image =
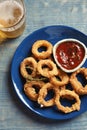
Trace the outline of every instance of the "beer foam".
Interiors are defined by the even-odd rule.
[[[12,26],[18,22],[23,16],[23,7],[16,1],[11,0],[7,0],[0,3],[0,28],[1,26],[4,27],[8,27]]]

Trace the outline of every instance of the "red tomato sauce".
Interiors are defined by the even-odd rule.
[[[70,42],[64,42],[59,45],[56,50],[56,57],[58,61],[61,65],[63,67],[69,70],[73,69],[79,65],[82,61],[85,55],[85,51],[83,47],[83,46],[76,42],[68,41]]]

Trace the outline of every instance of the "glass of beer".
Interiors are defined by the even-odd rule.
[[[25,10],[24,1],[22,0],[0,0],[0,42],[1,42],[6,39],[9,38],[15,38],[19,36],[23,33],[25,26]]]

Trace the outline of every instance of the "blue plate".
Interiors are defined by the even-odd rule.
[[[20,74],[19,68],[20,64],[24,58],[28,57],[31,53],[31,48],[33,44],[36,40],[40,40],[42,39],[47,40],[53,44],[53,45],[60,40],[67,38],[74,38],[81,41],[82,42],[87,46],[87,36],[79,31],[73,28],[65,26],[49,26],[38,30],[34,32],[30,35],[24,39],[17,49],[14,55],[12,62],[11,73],[11,77],[13,85],[14,88],[19,98],[25,106],[26,107],[31,110],[35,113],[43,117],[51,119],[63,120],[73,118],[79,115],[87,110],[87,97],[86,95],[81,97],[81,107],[80,111],[75,111],[71,113],[67,114],[62,113],[56,110],[55,107],[44,108],[40,108],[38,104],[32,101],[27,98],[23,91],[24,80],[22,78]],[[87,67],[87,59],[83,66],[86,67]]]

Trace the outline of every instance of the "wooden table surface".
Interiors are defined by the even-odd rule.
[[[21,104],[19,100],[16,96],[13,89],[12,89],[10,73],[11,66],[11,62],[15,51],[16,51],[16,49],[20,44],[24,38],[33,32],[43,27],[53,25],[64,25],[73,27],[81,31],[86,34],[87,34],[87,0],[38,0],[23,0],[25,1],[26,11],[26,27],[23,34],[19,38],[6,41],[0,45],[0,130],[87,130],[87,112],[86,112],[75,118],[70,120],[62,121],[56,121],[45,119],[41,119],[43,118],[39,117],[32,112],[30,111],[26,111],[25,107]]]

